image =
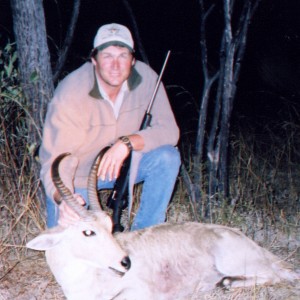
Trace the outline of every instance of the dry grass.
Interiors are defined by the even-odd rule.
[[[45,261],[43,253],[28,250],[24,247],[24,243],[38,233],[44,226],[44,219],[40,218],[38,224],[35,214],[32,214],[30,208],[32,204],[29,198],[26,205],[8,209],[10,213],[5,215],[6,222],[1,223],[1,242],[0,289],[0,300],[17,299],[23,300],[34,299],[65,299],[60,288],[55,281]],[[297,227],[289,228],[286,232],[284,222],[273,224],[271,219],[254,211],[240,214],[235,211],[233,219],[237,220],[236,224],[231,224],[239,227],[260,244],[272,251],[274,253],[298,267],[300,266],[299,251],[299,231]],[[300,283],[296,285],[286,284],[283,283],[275,286],[256,286],[248,288],[226,291],[218,289],[208,293],[202,293],[195,291],[194,295],[190,297],[191,300],[200,299],[274,299],[278,300],[282,299],[299,299],[300,295]],[[168,211],[168,221],[173,222],[186,221],[191,220],[192,215],[189,202],[182,197],[183,190],[178,190]],[[4,210],[2,208],[1,213],[1,220],[4,219],[2,214]],[[34,216],[34,222],[28,221]]]

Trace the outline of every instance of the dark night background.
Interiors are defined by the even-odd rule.
[[[300,24],[299,20],[300,6],[300,0],[262,0],[252,20],[248,37],[246,54],[243,63],[234,110],[234,118],[246,117],[256,122],[260,117],[265,120],[284,119],[285,115],[291,105],[297,109],[300,96]],[[201,79],[202,73],[200,61],[199,30],[200,17],[199,12],[199,5],[197,0],[129,0],[136,18],[141,38],[152,67],[159,72],[166,54],[169,48],[172,52],[163,80],[166,85],[174,85],[182,87],[190,93],[190,97],[174,97],[172,93],[171,102],[176,102],[179,110],[183,110],[186,119],[196,110],[191,105],[189,111],[183,103],[189,101],[198,103],[201,95]],[[117,22],[126,25],[131,29],[131,22],[121,0],[82,0],[79,17],[72,46],[64,71],[64,75],[82,64],[89,55],[95,34],[99,26],[106,23]],[[47,0],[44,4],[49,45],[54,62],[58,48],[61,47],[72,9],[72,0],[61,1]],[[209,20],[207,35],[210,45],[210,54],[212,58],[218,59],[219,30],[222,25],[222,10],[217,7]],[[13,42],[13,32],[9,0],[0,0],[0,23],[1,45],[5,44],[8,38]]]

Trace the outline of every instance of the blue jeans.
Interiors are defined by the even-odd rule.
[[[181,162],[178,150],[174,147],[169,145],[165,145],[144,154],[143,155],[139,165],[136,181],[135,183],[143,182],[142,195],[141,193],[140,205],[132,224],[131,230],[135,230],[162,223],[165,221],[167,208],[169,202],[171,198]],[[58,207],[54,204],[52,199],[47,198],[47,225],[49,228],[57,225],[58,217]],[[114,181],[102,180],[98,180],[97,189],[112,189],[114,185]],[[75,193],[81,194],[87,202],[87,190],[84,188],[79,189],[75,187]]]

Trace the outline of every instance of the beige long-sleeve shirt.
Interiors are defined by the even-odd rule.
[[[40,151],[41,169],[41,178],[48,196],[52,197],[55,189],[51,179],[51,165],[54,159],[63,152],[70,152],[78,161],[78,167],[74,162],[65,164],[61,171],[63,178],[72,178],[75,187],[86,187],[88,176],[93,160],[102,148],[112,144],[121,136],[137,133],[143,137],[145,145],[142,152],[147,152],[164,144],[176,145],[179,138],[179,131],[163,85],[161,84],[157,94],[151,111],[152,117],[151,126],[144,130],[139,130],[144,115],[155,88],[157,74],[148,66],[141,62],[137,61],[128,80],[129,89],[125,92],[123,101],[117,120],[110,104],[103,100],[96,82],[93,66],[89,61],[70,74],[58,85],[53,98],[49,103],[43,133],[43,140]]]

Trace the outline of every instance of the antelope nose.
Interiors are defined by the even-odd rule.
[[[121,265],[127,270],[129,270],[131,266],[131,261],[129,257],[127,256],[123,258],[121,262]]]

